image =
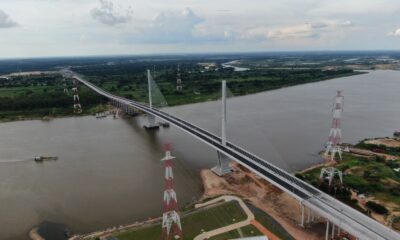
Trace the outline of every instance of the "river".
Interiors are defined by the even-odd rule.
[[[145,118],[121,119],[99,119],[89,116],[57,119],[49,122],[35,121],[0,123],[0,239],[20,240],[27,239],[28,230],[44,221],[64,223],[75,233],[81,233],[158,216],[162,213],[163,167],[160,161],[163,155],[162,146],[164,142],[172,142],[174,154],[177,158],[175,170],[176,190],[181,205],[199,197],[201,192],[198,170],[211,167],[216,163],[216,153],[209,147],[172,126],[148,133],[141,127]],[[354,143],[360,139],[368,137],[391,136],[394,130],[400,128],[400,71],[375,71],[366,74],[307,84],[256,94],[228,99],[227,104],[229,140],[240,145],[288,171],[294,171],[307,167],[320,161],[318,154],[327,140],[332,115],[331,109],[336,90],[341,89],[345,98],[342,126],[344,142]],[[165,110],[218,134],[220,127],[220,102],[207,102],[167,108]],[[38,154],[58,155],[60,160],[38,163],[29,159]]]

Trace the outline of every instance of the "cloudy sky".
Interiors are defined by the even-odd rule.
[[[172,53],[212,52],[278,51],[309,50],[400,50],[400,0],[216,0],[0,0],[0,58],[55,56],[104,55]]]

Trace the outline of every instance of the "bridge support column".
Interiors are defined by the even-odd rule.
[[[147,130],[154,129],[158,129],[159,127],[160,126],[156,123],[156,119],[154,115],[148,114],[147,115],[147,122],[144,126],[144,128],[149,129]]]
[[[212,171],[218,175],[218,176],[222,176],[226,174],[231,173],[232,171],[231,166],[230,168],[229,164],[231,161],[231,159],[222,153],[218,151],[217,153],[218,155],[218,165],[212,168]]]
[[[325,240],[328,240],[329,234],[329,221],[327,221],[326,229]]]
[[[332,223],[332,226],[331,237],[333,240],[335,232],[335,227],[334,223]]]
[[[304,206],[301,202],[301,222],[300,226],[304,228],[304,219],[305,215],[304,217],[305,213],[304,214],[305,209]]]
[[[311,221],[311,216],[312,212],[311,209],[308,208],[307,224],[309,225]]]
[[[213,172],[220,176],[233,172],[229,164],[231,161],[231,159],[222,153],[218,151],[218,165],[213,168],[212,169]],[[226,94],[226,82],[224,79],[222,82],[222,110],[221,131],[221,140],[222,145],[226,146]]]

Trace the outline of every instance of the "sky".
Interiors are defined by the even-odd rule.
[[[340,50],[400,50],[400,0],[211,0],[0,0],[0,58],[42,57],[53,56],[117,55],[144,54],[240,52],[295,51]]]

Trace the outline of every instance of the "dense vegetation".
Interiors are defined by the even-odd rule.
[[[52,74],[50,75],[28,76],[22,76],[14,77],[10,80],[1,79],[0,84],[0,120],[11,120],[20,119],[26,117],[36,117],[64,115],[73,115],[73,102],[71,93],[67,94],[63,93],[63,80],[61,76],[57,74]],[[85,107],[86,113],[89,113],[91,109],[99,104],[105,103],[105,100],[88,89],[84,88],[80,89],[81,102]],[[71,87],[69,84],[69,90]]]
[[[343,160],[338,163],[335,167],[343,172],[343,185],[341,185],[337,177],[330,187],[325,179],[319,179],[321,168],[316,168],[303,174],[296,174],[296,176],[309,182],[323,191],[331,195],[364,213],[368,214],[372,211],[379,214],[387,214],[388,210],[382,205],[374,201],[368,201],[365,205],[366,209],[360,207],[357,200],[351,198],[351,190],[359,194],[364,194],[367,196],[372,196],[380,201],[397,205],[400,209],[400,173],[393,170],[400,165],[400,160],[394,160],[386,161],[380,157],[372,158],[366,158],[361,156],[357,156],[345,153],[343,156]]]
[[[69,62],[65,59],[57,59],[53,62],[43,61],[34,62],[30,65],[25,63],[19,66],[30,71],[35,67],[40,70],[56,70],[69,63],[78,64],[70,69],[81,74],[94,83],[113,93],[143,102],[148,102],[146,69],[151,68],[156,86],[153,95],[153,102],[159,106],[184,104],[218,99],[220,95],[221,80],[225,79],[232,94],[238,96],[288,86],[355,74],[352,70],[342,69],[327,71],[320,69],[272,69],[257,67],[253,67],[248,71],[239,72],[229,67],[224,68],[221,64],[230,58],[208,59],[198,56],[194,58],[180,59],[150,58],[136,59],[118,58],[107,61],[99,59],[73,59]],[[50,116],[69,115],[73,114],[71,94],[63,94],[63,79],[56,71],[44,74],[36,75],[18,75],[0,79],[0,120],[12,120],[24,118]],[[80,87],[80,98],[85,114],[104,109],[99,106],[107,101],[84,87]],[[183,92],[176,91],[177,67],[180,63],[183,86]],[[0,60],[0,69],[6,72],[15,67],[13,62],[2,65]],[[207,70],[198,62],[211,62],[215,65]],[[72,84],[67,80],[69,90]]]
[[[363,140],[356,145],[357,147],[366,149],[377,152],[383,152],[391,155],[395,155],[400,156],[400,147],[390,147],[383,144],[375,145],[377,144],[366,143],[367,140]]]
[[[187,62],[181,66],[182,71],[183,91],[178,93],[176,90],[177,62],[172,61],[170,62],[152,62],[154,69],[155,81],[161,93],[169,105],[173,105],[197,102],[208,100],[216,99],[220,96],[221,80],[223,79],[227,80],[228,86],[233,95],[237,96],[299,84],[318,81],[326,79],[354,74],[352,70],[344,69],[333,71],[324,71],[320,69],[304,69],[300,70],[282,69],[269,69],[257,68],[247,71],[237,72],[232,68],[221,68],[217,66],[218,70],[210,70],[206,71],[195,62]],[[133,65],[129,64],[123,64],[107,66],[98,66],[82,67],[72,68],[76,71],[87,77],[96,84],[103,87],[112,92],[141,101],[147,101],[147,82],[145,73],[148,63],[137,63]]]

